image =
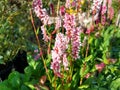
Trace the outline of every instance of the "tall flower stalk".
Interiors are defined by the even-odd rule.
[[[60,33],[58,33],[55,40],[55,46],[53,48],[52,53],[51,51],[52,57],[51,69],[53,69],[55,75],[59,77],[61,77],[62,76],[61,71],[61,65],[63,65],[65,70],[68,70],[68,62],[66,54],[66,50],[68,47],[68,39],[65,35],[64,37],[64,34]]]

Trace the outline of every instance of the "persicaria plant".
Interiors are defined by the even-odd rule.
[[[101,32],[100,30],[110,24],[114,15],[114,11],[112,5],[112,0],[66,0],[66,2],[61,2],[63,1],[58,0],[57,5],[53,5],[55,4],[51,0],[49,10],[46,9],[42,2],[42,0],[34,0],[33,3],[33,10],[42,23],[41,29],[43,37],[43,39],[47,46],[47,48],[42,48],[41,49],[42,45],[38,44],[41,54],[39,55],[40,57],[43,61],[45,70],[46,70],[47,79],[55,90],[64,90],[62,89],[70,90],[70,88],[75,88],[75,89],[82,85],[86,79],[102,72],[106,66],[107,63],[104,60],[100,62],[100,60],[98,63],[96,58],[98,54],[95,51],[92,46],[95,39],[99,38],[101,36],[99,36]],[[99,58],[103,59],[107,51],[103,54],[102,51]],[[46,53],[42,52],[46,50]],[[36,29],[35,32],[36,34]],[[46,61],[49,60],[51,61]],[[88,87],[87,85],[86,88]]]

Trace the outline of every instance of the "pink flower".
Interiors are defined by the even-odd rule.
[[[105,25],[106,21],[106,16],[104,15],[101,16],[101,21],[102,25]]]
[[[102,0],[93,0],[93,4],[91,8],[93,12],[94,11],[94,9],[97,14],[100,10],[102,2]]]
[[[56,17],[55,24],[56,22],[55,29],[55,30],[59,29],[62,25],[62,22],[60,17],[58,17],[57,19]]]
[[[50,14],[53,15],[54,15],[55,11],[54,10],[54,5],[51,1],[50,6]]]
[[[93,17],[96,21],[99,17],[98,18],[101,7],[102,3],[103,0],[93,0],[93,3],[91,9],[93,16]]]
[[[76,6],[76,2],[74,1],[71,3],[72,7],[75,7]]]
[[[73,28],[73,32],[72,35],[73,33],[72,38],[72,43],[71,41],[72,45],[72,54],[74,59],[80,58],[79,57],[80,45],[81,45],[80,40],[80,28],[78,27],[74,29]]]
[[[64,25],[63,26],[66,30],[66,34],[69,39],[72,37],[72,31],[74,27],[75,29],[76,24],[75,19],[75,15],[70,15],[67,13],[65,13],[64,21]]]
[[[53,22],[50,22],[50,18],[47,13],[46,9],[43,9],[42,6],[42,0],[34,0],[33,3],[33,9],[35,13],[37,16],[38,17],[40,18],[44,25],[51,24]]]
[[[114,15],[114,10],[111,6],[108,10],[108,16],[110,19],[111,21]]]
[[[67,55],[65,53],[63,56],[63,65],[65,70],[68,70],[68,64]]]
[[[86,34],[89,34],[94,31],[94,25],[92,25],[88,28],[87,29]]]
[[[36,49],[34,50],[35,56],[34,54],[34,59],[37,60],[41,57],[41,55],[38,49]],[[37,54],[37,55],[36,56],[36,54]]]
[[[33,3],[33,8],[38,18],[40,16],[40,12],[42,8],[42,0],[34,0]]]
[[[89,73],[88,72],[85,76],[86,79],[90,77],[92,75]]]
[[[67,71],[68,62],[67,61],[67,57],[65,53],[65,52],[68,47],[68,43],[69,41],[67,37],[65,36],[63,35],[65,34],[59,33],[56,35],[55,44],[52,51],[51,50],[52,56],[51,70],[52,69],[53,69],[55,76],[56,74],[59,78],[61,76],[60,72],[60,68],[62,64]],[[64,64],[61,63],[62,61],[63,63]]]
[[[112,0],[107,0],[108,4],[108,8],[111,7],[112,4]]]
[[[62,6],[60,8],[60,14],[61,16],[65,15],[65,8],[66,7]]]
[[[106,6],[102,6],[102,9],[101,14],[104,15],[106,13],[107,9],[107,7]]]
[[[70,8],[71,4],[70,5],[70,0],[66,0],[65,6],[66,8]]]
[[[74,59],[75,59],[79,58],[79,54],[80,42],[80,28],[79,27],[75,28],[76,24],[75,19],[75,15],[69,15],[67,12],[65,15],[64,21],[64,25],[63,26],[66,30],[66,34],[69,39],[70,41],[71,39],[72,49],[72,54]]]
[[[37,60],[40,58],[40,54],[36,54],[38,55],[35,55],[34,59]]]
[[[100,72],[104,69],[105,65],[103,62],[99,64],[97,64],[95,65],[96,69]]]
[[[47,34],[45,26],[43,26],[45,25],[41,26],[41,28],[43,36],[43,40],[45,40],[47,42],[50,38]]]
[[[34,52],[37,53],[38,53],[38,49],[35,49]]]
[[[55,61],[51,63],[51,69],[53,69],[55,75],[59,77],[61,77],[60,69],[60,65],[59,61],[55,60]]]
[[[44,7],[42,5],[42,0],[34,0],[33,3],[33,8],[36,8],[34,7],[39,6],[40,8]]]
[[[57,52],[60,56],[63,55],[63,54],[68,47],[68,45],[69,39],[65,36],[63,35],[65,34],[59,33],[58,33],[55,40],[55,45],[53,49],[56,49],[57,46]]]
[[[49,24],[53,24],[52,23],[50,20],[50,18],[47,13],[46,9],[43,9],[42,2],[42,0],[34,0],[33,3],[33,7],[34,11],[38,18],[39,17],[40,18],[43,24],[43,26],[41,26],[41,29],[43,34],[43,38],[46,42],[47,41],[50,39],[46,32],[45,25]]]

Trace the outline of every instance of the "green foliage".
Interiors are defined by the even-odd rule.
[[[44,46],[42,42],[42,50],[47,52],[42,52],[44,53],[38,52],[40,56],[38,60],[34,60],[32,53],[26,50],[31,50],[40,47],[28,41],[31,36],[33,39],[33,35],[31,32],[32,28],[30,23],[29,10],[31,3],[24,0],[18,1],[20,0],[17,0],[17,2],[13,0],[7,1],[9,0],[2,0],[4,1],[0,1],[0,13],[1,17],[0,26],[0,63],[4,65],[7,60],[12,60],[18,51],[21,49],[25,50],[28,52],[27,57],[28,63],[29,65],[24,69],[24,73],[22,74],[16,71],[12,71],[6,80],[0,82],[0,89],[5,90],[115,90],[120,89],[120,70],[119,72],[120,66],[120,28],[117,28],[112,22],[110,26],[102,26],[100,23],[97,28],[97,26],[95,26],[95,31],[94,31],[88,35],[86,33],[82,32],[80,36],[81,38],[82,46],[80,46],[80,59],[76,60],[77,61],[73,60],[73,59],[71,54],[68,57],[68,61],[70,61],[69,70],[64,71],[64,67],[61,66],[62,75],[60,78],[56,76],[50,67],[52,58],[51,54],[48,54],[47,48],[43,48]],[[46,25],[47,33],[48,34],[52,33],[55,28],[55,24],[50,24],[52,25]],[[85,0],[85,2],[83,5],[82,9],[86,12],[88,7],[88,3],[87,0]],[[50,44],[53,44],[54,40],[44,44],[48,44],[49,49],[51,50],[53,46]],[[49,10],[49,4],[50,4],[48,0],[47,1],[43,1],[45,8],[46,6]],[[101,70],[97,69],[96,65],[100,65],[101,63],[105,65],[104,66]],[[68,52],[66,51],[67,54],[71,53],[71,46],[70,44],[69,47]],[[40,27],[37,27],[37,35],[39,35],[40,31]],[[118,8],[114,5],[118,5],[114,0],[113,7]],[[53,0],[53,1],[56,7],[57,1]],[[42,57],[42,54],[46,54],[44,55]],[[54,38],[54,36],[52,37],[50,38]],[[64,2],[60,3],[61,4]]]
[[[30,3],[26,1],[22,0],[18,1],[12,0],[3,0],[1,1],[0,2],[0,17],[1,15],[0,20],[0,51],[1,49],[0,54],[0,64],[4,64],[5,62],[13,59],[16,54],[17,54],[20,49],[25,50],[27,50],[27,43],[26,43],[30,37],[31,34],[32,36],[32,32],[30,35],[30,30],[32,30],[29,14],[29,9],[28,5],[30,5]]]
[[[119,90],[120,88],[120,78],[115,79],[117,80],[112,81],[111,85],[110,86],[111,90]]]
[[[37,85],[38,82],[39,84],[39,79],[44,75],[46,74],[42,72],[45,72],[43,66],[42,62],[40,61],[42,60],[34,61],[35,60],[31,57],[33,56],[28,55],[28,60],[29,66],[26,67],[24,71],[24,74],[22,74],[16,71],[14,71],[11,73],[10,74],[6,80],[2,82],[0,82],[0,87],[4,89],[2,90],[17,90],[15,89],[20,90],[36,90],[35,85]],[[44,86],[40,84],[40,85],[37,86],[43,90],[47,90],[46,87],[47,86]]]

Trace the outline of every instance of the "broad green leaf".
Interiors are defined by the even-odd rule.
[[[15,71],[11,73],[10,74],[8,78],[8,82],[14,87],[18,87],[16,88],[20,87],[21,83],[20,74],[16,71]]]
[[[120,78],[117,79],[113,81],[112,82],[110,85],[111,90],[118,90],[119,87],[120,89]]]
[[[0,84],[0,90],[13,90],[11,89],[5,86],[7,85],[4,84]]]
[[[23,85],[22,85],[20,90],[30,90],[27,86]]]
[[[24,80],[27,81],[29,80],[32,74],[33,70],[34,69],[30,66],[29,66],[24,69],[25,75]]]

